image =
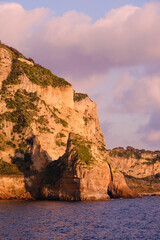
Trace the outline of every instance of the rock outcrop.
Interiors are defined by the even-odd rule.
[[[65,154],[56,161],[48,165],[45,178],[45,182],[42,191],[42,198],[52,199],[69,200],[105,200],[109,198],[107,191],[108,185],[110,181],[110,170],[107,162],[103,162],[90,159],[89,151],[88,153],[86,146],[89,143],[85,141],[78,136],[74,134],[69,134],[69,137]],[[90,163],[84,162],[85,159],[91,161]],[[87,151],[82,153],[78,151]],[[54,173],[58,171],[58,175]],[[80,155],[83,154],[84,158]],[[50,175],[48,173],[50,169]],[[85,154],[87,155],[85,158]]]
[[[133,148],[134,147],[127,147],[126,149],[122,148],[116,148],[112,150],[108,151],[110,157],[110,161],[115,170],[122,172],[129,187],[133,189],[142,195],[160,195],[160,151],[152,151],[141,149],[141,150]]]
[[[29,191],[26,190],[25,181],[24,176],[22,175],[6,175],[8,174],[2,175],[1,173],[0,178],[0,200],[10,200],[14,199],[23,200],[28,200],[33,199]]]
[[[138,197],[127,186],[122,174],[114,170],[107,152],[104,139],[98,119],[96,105],[86,94],[79,94],[74,92],[71,85],[63,79],[53,75],[50,71],[35,63],[30,59],[26,59],[23,55],[13,48],[1,44],[0,49],[0,149],[0,198],[33,199],[85,200],[105,200],[112,197]],[[14,176],[13,186],[7,185]],[[18,189],[18,182],[20,187]]]
[[[116,148],[110,151],[109,150],[110,159],[114,168],[126,174],[136,178],[144,178],[149,176],[154,175],[160,172],[160,151],[148,151],[143,149],[141,150],[135,149],[132,147],[127,147],[127,149],[126,150],[122,148]]]
[[[119,173],[112,173],[111,167],[107,161],[98,161],[94,158],[87,168],[86,165],[81,159],[82,156],[77,147],[80,145],[85,147],[87,143],[78,136],[74,134],[70,134],[69,137],[66,151],[64,155],[49,165],[46,172],[45,181],[43,185],[42,192],[42,198],[48,199],[73,200],[106,200],[112,198],[125,197],[123,198],[140,197],[131,190],[130,190],[125,182],[123,175]],[[59,172],[57,176],[55,172]],[[50,175],[48,174],[50,168]]]

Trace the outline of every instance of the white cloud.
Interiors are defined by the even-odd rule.
[[[127,5],[118,9],[111,10],[102,18],[94,22],[90,17],[75,11],[68,12],[58,18],[50,9],[39,8],[28,11],[24,9],[21,5],[13,3],[4,4],[0,4],[0,37],[3,42],[17,48],[29,57],[31,57],[43,65],[53,70],[54,73],[64,77],[69,77],[78,90],[95,88],[96,84],[101,83],[109,71],[114,69],[142,67],[147,70],[146,75],[136,80],[136,73],[133,80],[131,75],[124,74],[110,96],[111,112],[131,114],[139,114],[144,117],[145,115],[150,116],[150,122],[141,128],[141,135],[146,137],[148,143],[159,141],[159,133],[160,129],[158,121],[153,119],[158,119],[160,107],[160,71],[159,67],[160,57],[160,2],[150,2],[142,7],[138,7]],[[108,113],[103,112],[105,120]],[[111,78],[109,83],[113,84]]]
[[[125,88],[121,89],[115,97],[115,102],[118,104],[122,111],[124,111],[132,113],[151,113],[156,109],[160,109],[160,76],[150,76],[148,77],[143,77],[139,79],[135,80],[130,80],[128,86],[129,87],[125,86]],[[119,87],[119,82],[118,85]]]
[[[19,4],[0,4],[0,29],[2,41],[6,42],[17,47],[29,54],[38,59],[50,67],[57,69],[57,72],[67,75],[68,73],[74,77],[86,77],[92,75],[106,73],[108,69],[116,67],[150,64],[160,60],[160,30],[159,26],[160,18],[160,3],[154,2],[145,5],[141,8],[129,5],[127,5],[118,9],[112,10],[103,17],[95,22],[88,16],[73,11],[65,13],[62,17],[57,17],[47,9],[40,8],[29,11],[24,10]],[[38,23],[43,21],[43,26]]]
[[[159,122],[160,116],[160,75],[154,75],[156,76],[143,77],[136,80],[132,80],[128,81],[128,85],[125,85],[125,88],[121,88],[120,81],[118,82],[117,87],[118,91],[114,95],[114,99],[112,103],[115,113],[123,114],[133,116],[133,117],[139,115],[139,119],[146,117],[147,122],[144,122],[139,125],[137,129],[137,134],[140,134],[141,141],[145,144],[148,144],[148,146],[152,146],[159,147],[160,143],[160,120]],[[134,121],[130,124],[136,124]]]
[[[159,143],[160,141],[160,131],[155,131],[151,132],[149,135],[148,133],[147,140],[148,141],[154,143],[158,141]]]
[[[40,24],[39,23],[48,13],[48,9],[44,9],[42,8],[36,9],[29,11],[24,10],[22,6],[18,4],[14,3],[9,3],[7,4],[0,4],[0,37],[2,41],[8,44],[12,45],[21,49],[23,49],[24,44],[26,43],[28,39],[32,38],[33,34],[33,33],[32,29],[36,26]]]

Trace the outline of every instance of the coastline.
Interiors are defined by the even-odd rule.
[[[142,197],[147,196],[160,196],[160,192],[146,193],[142,192],[144,193],[139,193]]]
[[[41,198],[41,197],[37,199],[32,197],[30,193],[26,190],[25,185],[25,180],[23,175],[16,175],[12,174],[14,175],[0,175],[0,199],[1,201],[6,200],[12,200],[17,201],[15,200],[26,201],[32,201],[41,200],[41,201],[46,200],[50,200],[52,199],[46,198],[47,199]],[[137,193],[143,198],[143,197],[148,196],[160,196],[160,191],[147,192],[142,192],[138,191]],[[102,200],[106,201],[111,200],[116,198],[112,197],[114,198],[108,198]],[[51,201],[62,201],[59,199],[60,200],[56,199]],[[84,200],[80,200],[78,201],[82,201]],[[125,199],[128,197],[124,198]],[[132,197],[135,198],[137,197]]]

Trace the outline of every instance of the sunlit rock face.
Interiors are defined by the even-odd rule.
[[[143,195],[160,195],[160,151],[151,151],[143,149],[139,150],[129,146],[125,149],[120,147],[112,150],[108,151],[110,157],[110,161],[115,170],[123,172],[124,175],[127,183],[129,187],[133,189],[139,193]]]
[[[90,100],[86,94],[79,94],[74,92],[71,85],[63,79],[56,76],[48,70],[37,64],[31,59],[27,59],[20,53],[16,50],[1,43],[0,48],[0,175],[0,198],[38,199],[81,200],[105,200],[111,197],[130,197],[135,195],[128,189],[122,174],[115,175],[113,168],[110,163],[110,159],[107,152],[104,139],[98,119],[96,104]],[[9,182],[15,176],[12,188]],[[118,194],[112,193],[118,190]],[[123,194],[125,188],[126,194]]]

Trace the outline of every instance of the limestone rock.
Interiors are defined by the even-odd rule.
[[[137,198],[141,197],[141,195],[132,190],[127,186],[126,182],[122,173],[113,171],[111,175],[111,180],[108,187],[108,193],[111,198]]]
[[[26,200],[33,199],[29,191],[28,193],[26,190],[25,184],[24,177],[23,175],[16,176],[18,175],[1,175],[0,178],[0,199],[4,200],[9,199],[13,199]]]
[[[42,198],[45,199],[68,200],[106,200],[110,198],[116,198],[120,197],[127,198],[139,197],[140,196],[128,188],[126,183],[122,174],[113,174],[110,165],[105,161],[98,162],[94,160],[90,163],[84,164],[83,160],[79,154],[77,150],[76,145],[82,144],[82,140],[79,138],[77,142],[77,136],[70,133],[65,154],[56,161],[55,161],[49,165],[46,172],[45,181],[42,188]]]
[[[46,167],[51,160],[52,160],[48,153],[42,149],[39,141],[37,137],[35,136],[34,136],[30,139],[32,139],[31,154],[32,163],[34,163],[31,166],[30,170],[33,171],[43,172]]]
[[[106,149],[105,142],[98,119],[96,104],[90,100],[86,94],[75,93],[70,83],[52,74],[50,70],[46,69],[33,61],[26,58],[17,50],[0,43],[0,180],[0,197],[3,198],[25,198],[40,199],[38,198],[68,200],[105,200],[112,196],[127,197],[134,196],[127,187],[124,179],[122,175],[114,175],[109,163],[110,158]],[[12,181],[13,175],[17,175],[13,183],[13,188],[17,194],[11,194],[10,185],[6,184]],[[18,182],[19,184],[19,189],[23,189],[22,194],[18,193]],[[118,191],[118,194],[113,193]]]
[[[110,161],[115,170],[123,172],[124,175],[128,186],[134,190],[142,195],[159,195],[160,189],[160,177],[159,179],[160,171],[160,151],[151,151],[143,149],[139,150],[132,147],[127,147],[126,149],[122,148],[116,148],[112,150],[109,151],[110,159]]]

